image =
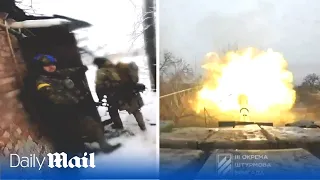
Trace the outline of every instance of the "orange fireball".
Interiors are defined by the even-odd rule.
[[[239,51],[234,51],[228,52],[222,59],[215,53],[208,53],[206,56],[205,63],[203,66],[206,72],[206,78],[204,81],[203,88],[199,91],[194,106],[193,104],[194,110],[199,114],[204,108],[213,112],[227,113],[238,112],[244,106],[250,110],[250,113],[265,115],[265,114],[285,112],[290,111],[295,102],[296,94],[293,88],[293,75],[287,68],[287,63],[282,54],[275,52],[270,49],[265,52],[253,48],[249,48]]]

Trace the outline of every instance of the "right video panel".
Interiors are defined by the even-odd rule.
[[[320,46],[319,39],[319,13],[315,7],[319,7],[320,3],[316,1],[304,2],[300,1],[228,0],[161,0],[159,4],[160,58],[159,72],[160,88],[160,173],[163,178],[216,179],[298,179],[319,178],[320,162],[319,144],[320,140],[320,115],[318,111],[320,104],[320,79],[317,60],[320,56],[316,47]]]

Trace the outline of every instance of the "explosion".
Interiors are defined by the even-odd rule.
[[[244,108],[250,110],[250,115],[262,117],[268,115],[280,115],[290,111],[295,102],[296,95],[293,86],[293,76],[291,72],[287,70],[287,63],[283,56],[279,53],[275,52],[270,49],[265,52],[252,48],[248,48],[241,51],[234,51],[228,52],[222,59],[215,53],[207,53],[205,61],[207,62],[202,66],[206,71],[206,78],[204,81],[203,87],[197,94],[196,100],[193,104],[194,110],[198,113],[205,109],[209,112],[226,114],[239,116],[239,111]]]

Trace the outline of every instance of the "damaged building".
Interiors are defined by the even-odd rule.
[[[1,155],[7,157],[10,153],[22,154],[34,154],[41,156],[53,151],[51,144],[43,135],[40,130],[39,121],[42,118],[37,111],[37,106],[32,98],[32,93],[28,91],[25,78],[29,71],[33,71],[30,68],[30,62],[37,53],[49,53],[59,58],[65,60],[60,62],[59,66],[65,68],[78,66],[82,64],[76,40],[73,34],[69,32],[76,29],[90,26],[90,24],[65,17],[56,15],[52,17],[42,17],[26,15],[23,10],[16,6],[14,0],[2,0],[0,3],[0,110],[1,114],[0,129],[0,143]],[[31,20],[34,21],[50,22],[48,23],[33,23],[29,28],[26,22]],[[52,21],[58,17],[61,21]],[[98,116],[96,108],[93,113]]]

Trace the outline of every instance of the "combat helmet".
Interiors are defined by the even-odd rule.
[[[104,66],[106,67],[108,66],[112,66],[113,64],[110,60],[104,57],[96,57],[93,62],[94,64],[98,66],[98,68],[100,68]]]
[[[42,66],[56,65],[57,61],[56,58],[52,57],[54,56],[42,54],[38,54],[38,55],[34,57],[34,62],[40,66],[41,66],[44,67]]]
[[[41,54],[37,54],[33,59],[31,66],[32,70],[32,74],[36,74],[34,75],[46,73],[43,68],[44,66],[57,65],[57,59],[50,55]]]

